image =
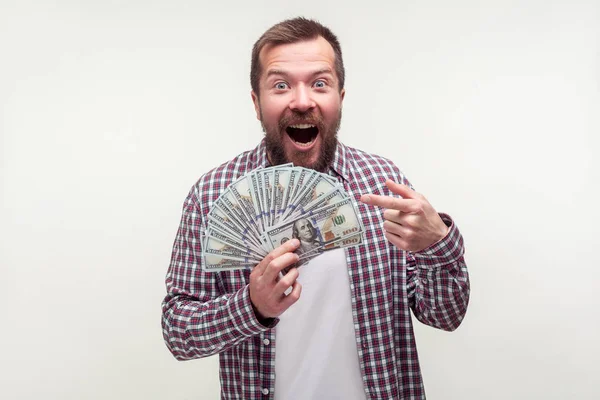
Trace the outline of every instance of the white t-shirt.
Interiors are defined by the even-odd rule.
[[[341,249],[326,252],[300,267],[298,280],[302,285],[302,290],[299,300],[280,316],[280,321],[276,327],[275,400],[341,399],[346,400],[365,400],[365,395],[359,362],[352,314],[350,288],[345,252]]]

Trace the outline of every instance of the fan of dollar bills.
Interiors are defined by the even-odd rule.
[[[253,170],[232,183],[213,204],[208,216],[208,221],[203,241],[203,269],[209,271],[221,271],[254,267],[272,250],[294,237],[300,240],[300,246],[296,252],[300,258],[300,265],[328,250],[362,244],[364,229],[356,209],[348,195],[335,179],[330,176],[308,169],[286,164],[273,167]]]

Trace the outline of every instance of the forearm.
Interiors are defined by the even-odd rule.
[[[235,293],[223,295],[216,298],[203,302],[185,295],[168,296],[163,303],[163,314],[162,323],[164,340],[171,353],[179,360],[186,360],[210,356],[218,353],[238,344],[248,338],[271,328],[275,325],[276,321],[270,326],[264,326],[255,317],[249,297],[247,286]]]
[[[462,236],[448,215],[441,214],[445,222],[450,225],[448,235],[439,242],[421,252],[408,254],[407,280],[409,297],[411,302],[411,307],[417,319],[427,325],[449,331],[455,330],[461,323],[466,313],[470,291],[468,271],[464,258],[464,248]]]
[[[197,191],[193,189],[186,199],[179,229],[175,241],[166,280],[167,295],[162,304],[162,326],[165,343],[174,356],[180,360],[204,357],[216,354],[239,343],[249,337],[272,327],[262,325],[256,318],[251,304],[247,285],[238,285],[229,292],[217,273],[203,271],[201,264],[202,260],[202,236],[203,228],[202,219],[204,214],[200,207]],[[271,321],[273,326],[277,321]]]

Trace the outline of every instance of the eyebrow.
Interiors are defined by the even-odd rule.
[[[277,75],[287,77],[290,75],[285,71],[276,69],[271,69],[267,71],[267,77],[274,76],[272,75]],[[333,72],[331,68],[323,68],[312,73],[311,76],[315,76],[323,74],[329,74],[333,75]]]

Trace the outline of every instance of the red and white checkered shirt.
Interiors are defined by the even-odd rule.
[[[358,200],[361,194],[370,193],[393,196],[384,183],[387,178],[409,185],[403,174],[391,161],[344,145],[339,143],[330,173],[337,178],[355,201],[366,231],[363,245],[345,249],[350,280],[352,311],[365,395],[367,399],[425,399],[425,394],[421,376],[410,311],[424,324],[450,331],[457,328],[465,315],[469,298],[469,283],[462,237],[452,220],[446,214],[440,214],[450,229],[446,237],[423,251],[415,253],[401,251],[387,241],[383,233],[383,210],[362,204]],[[201,237],[206,227],[207,215],[213,203],[230,183],[255,168],[269,166],[263,141],[254,150],[246,152],[202,176],[186,198],[166,280],[167,294],[162,306],[162,324],[165,343],[177,359],[186,360],[220,354],[221,398],[226,399],[274,399],[275,382],[275,318],[270,326],[263,326],[255,317],[250,300],[248,286],[250,269],[213,273],[201,269]]]

